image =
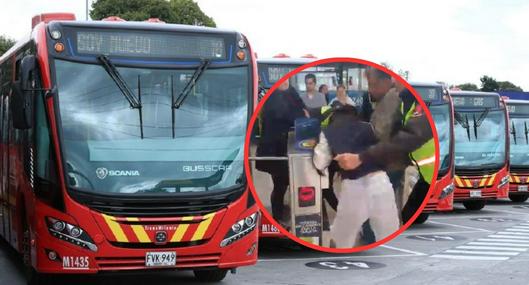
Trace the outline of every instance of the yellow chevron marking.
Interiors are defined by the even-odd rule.
[[[111,230],[115,237],[118,242],[128,242],[128,238],[127,238],[120,225],[115,220],[113,217],[103,214],[102,215],[105,221]]]
[[[457,176],[455,176],[455,180],[458,187],[464,187],[464,185],[461,181],[461,179]]]
[[[181,241],[189,226],[188,222],[184,224],[179,224],[172,238],[171,237],[171,242],[177,242]],[[189,221],[193,220],[193,217],[191,216],[189,217],[184,217],[183,216],[182,221]]]
[[[514,179],[516,183],[520,183],[520,177],[518,176],[514,176]]]
[[[140,243],[147,243],[151,242],[151,241],[149,237],[142,225],[131,225],[131,227],[133,230]],[[137,218],[126,218],[128,222],[129,221],[133,222],[137,222],[140,220]]]
[[[464,179],[464,183],[465,182],[467,187],[472,187],[472,184],[470,179]]]
[[[215,213],[211,213],[204,216],[205,219],[200,223],[191,240],[192,241],[201,240],[212,221],[215,215]]]
[[[488,184],[486,185],[488,186],[492,186],[494,184],[494,180],[496,176],[496,172],[495,174],[493,174],[489,180]]]
[[[486,183],[488,179],[488,177],[484,177],[486,178],[482,178],[480,181],[479,187],[481,187],[485,186]]]

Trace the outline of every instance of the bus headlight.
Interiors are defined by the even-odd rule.
[[[65,222],[51,217],[47,217],[46,222],[48,226],[48,230],[52,236],[62,240],[89,250],[93,251],[97,251],[97,247],[94,242],[88,234],[83,230],[79,227]]]
[[[221,248],[229,245],[245,236],[251,232],[255,229],[259,214],[260,213],[256,212],[238,221],[233,225],[220,244]]]
[[[504,176],[502,179],[501,179],[499,184],[498,187],[501,187],[505,185],[509,182],[509,175]]]
[[[442,199],[443,199],[453,192],[455,188],[453,183],[452,183],[447,186],[443,188],[439,196],[439,200]]]

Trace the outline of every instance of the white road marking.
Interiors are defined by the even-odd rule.
[[[529,240],[520,240],[504,238],[495,238],[491,239],[487,238],[484,238],[476,240],[479,241],[496,242],[514,242],[522,244],[527,244],[529,247]]]
[[[488,256],[476,256],[456,255],[451,255],[439,254],[435,254],[437,255],[433,255],[430,257],[441,258],[455,259],[466,260],[480,260],[499,261],[504,261],[509,259],[509,257]]]
[[[471,227],[458,225],[447,223],[432,221],[428,222],[430,223],[449,226],[455,227],[468,229],[475,230],[483,232],[493,232],[493,231],[481,228]]]
[[[515,248],[509,247],[489,246],[458,246],[457,249],[467,249],[486,250],[500,250],[511,251],[524,252],[528,250],[528,248]]]
[[[478,245],[493,246],[497,245],[498,246],[506,246],[523,247],[529,247],[529,244],[510,243],[492,242],[469,242],[468,245]]]
[[[383,245],[379,246],[382,247],[390,249],[407,253],[414,254],[418,256],[422,256],[427,255],[427,254],[415,251],[399,248],[387,245]]]
[[[402,236],[406,236],[423,235],[438,235],[453,234],[457,234],[474,233],[483,232],[481,231],[474,230],[472,231],[457,231],[439,232],[422,232],[418,231],[414,232],[409,232],[407,231],[402,234]]]
[[[512,228],[511,228],[507,229],[504,230],[506,231],[521,232],[529,232],[529,229]]]
[[[529,226],[513,226],[512,228],[527,229],[529,229]]]
[[[529,233],[515,232],[511,232],[505,231],[507,232],[497,232],[497,234],[508,235],[524,236],[528,236],[529,238]]]
[[[491,255],[510,256],[515,256],[519,254],[518,252],[511,252],[491,251],[478,251],[460,250],[447,250],[443,252],[450,253],[461,253],[466,254],[485,255]]]
[[[529,240],[529,237],[519,236],[505,235],[493,234],[495,235],[490,235],[487,237],[501,238],[518,239],[520,239]]]

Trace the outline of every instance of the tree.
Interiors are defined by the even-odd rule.
[[[173,22],[174,23],[193,25],[212,27],[216,27],[216,24],[213,19],[205,14],[200,8],[197,3],[191,0],[170,0],[170,4]]]
[[[111,16],[117,16],[129,21],[142,21],[151,18],[157,18],[168,23],[186,24],[215,27],[216,25],[213,19],[207,16],[194,1],[190,0],[98,0],[92,4],[92,9],[90,12],[91,19],[98,20]]]
[[[481,91],[494,92],[498,91],[499,87],[499,85],[497,81],[493,78],[486,75],[484,75],[480,78],[481,84]]]
[[[5,36],[0,35],[0,56],[3,54],[12,47],[15,43],[15,41]]]
[[[477,85],[472,83],[466,83],[462,84],[455,86],[461,90],[466,91],[477,91],[479,90]]]
[[[508,91],[518,91],[523,92],[523,89],[520,87],[514,84],[509,81],[499,81],[498,83],[499,85],[499,89],[497,90]]]

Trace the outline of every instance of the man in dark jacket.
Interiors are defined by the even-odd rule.
[[[281,86],[273,92],[265,103],[262,110],[262,134],[256,152],[257,156],[278,157],[287,157],[288,132],[294,125],[295,119],[307,116],[303,102],[294,88],[290,86],[287,79]],[[256,162],[256,168],[261,171],[267,172],[271,175],[273,183],[273,190],[271,195],[272,215],[276,221],[283,221],[284,213],[284,207],[283,202],[285,194],[289,184],[288,161],[268,161],[264,160]]]
[[[394,86],[390,75],[380,70],[371,67],[368,71],[368,77],[370,99],[373,103],[374,107],[373,112],[370,119],[373,126],[379,142],[369,148],[365,151],[356,154],[350,153],[338,155],[335,159],[343,169],[353,170],[357,168],[363,163],[375,163],[384,167],[388,173],[399,171],[404,171],[404,169],[412,164],[409,154],[418,149],[427,142],[432,139],[432,131],[426,116],[419,113],[411,118],[404,125],[404,114],[408,113],[408,109],[416,105],[412,103],[414,96],[405,92],[400,93]],[[404,222],[408,218],[412,207],[409,207],[403,215]],[[416,205],[418,200],[417,196],[413,204]],[[417,186],[418,187],[424,188],[424,184]],[[424,197],[420,202],[424,201]]]

